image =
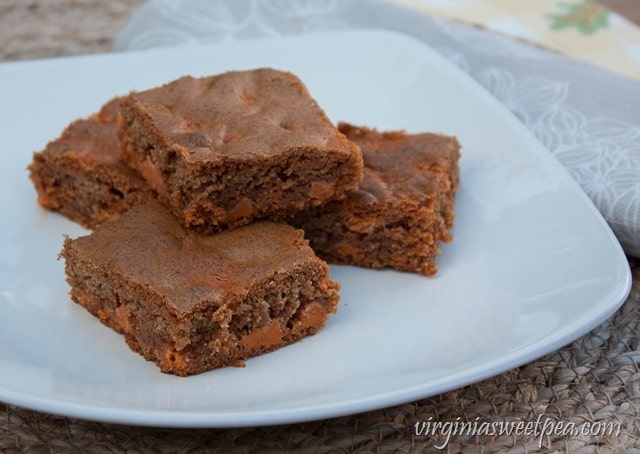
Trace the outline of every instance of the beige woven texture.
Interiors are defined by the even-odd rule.
[[[319,453],[362,452],[442,452],[434,446],[446,443],[444,436],[415,436],[414,423],[434,421],[478,421],[486,423],[506,421],[536,421],[539,415],[579,427],[585,422],[619,423],[619,433],[594,436],[506,436],[452,436],[445,448],[444,452],[574,452],[579,453],[612,452],[640,452],[640,260],[630,259],[633,272],[633,287],[629,298],[614,316],[587,335],[558,351],[534,362],[472,386],[416,402],[382,410],[346,417],[309,423],[251,429],[201,430],[143,428],[97,423],[45,414],[0,403],[0,453],[117,452],[187,453],[196,452],[278,452],[289,451]],[[109,51],[114,36],[140,1],[106,0],[0,0],[0,61]],[[630,17],[640,8],[629,1],[626,7],[633,6]],[[613,1],[614,5],[624,7],[621,2]]]

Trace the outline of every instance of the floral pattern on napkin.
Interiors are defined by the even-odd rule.
[[[609,18],[610,12],[605,8],[597,3],[593,0],[583,0],[572,4],[562,3],[558,5],[564,9],[563,13],[549,14],[547,16],[551,21],[551,30],[558,30],[570,27],[574,27],[583,34],[592,34],[603,28],[609,27]]]

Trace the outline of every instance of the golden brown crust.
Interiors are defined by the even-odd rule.
[[[351,192],[347,203],[362,204],[374,199],[378,203],[396,204],[409,199],[424,202],[433,194],[445,189],[446,182],[450,169],[458,163],[460,145],[457,138],[440,134],[430,133],[408,134],[403,131],[381,131],[342,122],[338,125],[340,131],[363,148],[364,171],[365,175],[356,192]]]
[[[175,151],[178,159],[191,163],[232,160],[236,161],[253,160],[259,157],[280,156],[284,150],[306,147],[331,148],[334,152],[350,156],[353,152],[354,146],[339,133],[299,79],[291,73],[265,68],[248,71],[233,71],[218,75],[201,78],[186,76],[154,89],[130,94],[123,102],[149,118],[152,125],[162,136],[163,145]]]

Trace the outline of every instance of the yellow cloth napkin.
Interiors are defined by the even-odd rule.
[[[394,1],[421,10],[429,14],[467,22],[523,39],[530,42],[558,51],[567,55],[640,81],[640,28],[620,15],[607,9],[593,0],[398,0]]]

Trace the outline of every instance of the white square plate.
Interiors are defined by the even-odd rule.
[[[606,223],[574,181],[510,113],[470,79],[423,44],[404,35],[369,31],[232,43],[221,46],[191,47],[0,65],[0,115],[4,154],[0,175],[0,400],[42,411],[111,422],[180,427],[254,426],[325,418],[379,408],[434,395],[505,371],[559,348],[593,328],[611,315],[626,298],[631,282],[627,261]],[[185,378],[162,374],[156,366],[129,350],[122,338],[69,300],[62,262],[56,260],[65,233],[76,236],[87,232],[59,215],[40,209],[26,171],[33,150],[40,150],[73,119],[89,115],[114,96],[164,83],[184,74],[202,75],[263,66],[289,70],[299,75],[331,118],[384,129],[404,128],[410,132],[435,131],[457,136],[464,147],[453,244],[445,246],[438,262],[440,273],[432,278],[397,272],[332,266],[332,277],[342,284],[340,309],[317,336],[248,361],[245,368],[227,368]]]

